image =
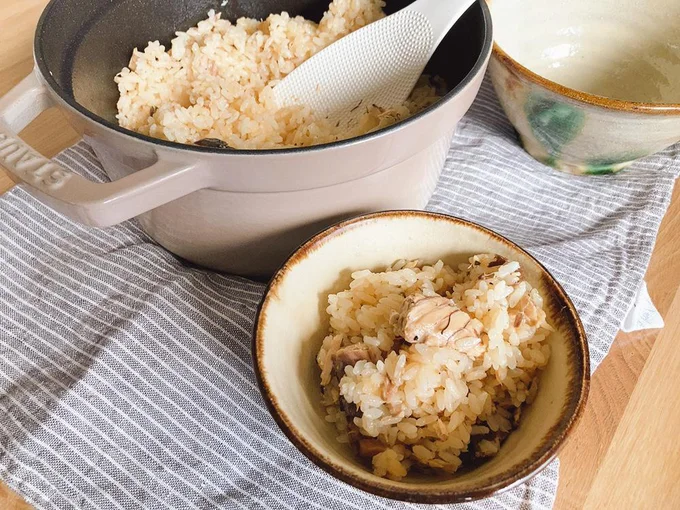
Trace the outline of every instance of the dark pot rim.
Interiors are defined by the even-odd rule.
[[[399,129],[419,120],[433,111],[441,107],[453,99],[472,82],[475,77],[483,70],[491,55],[493,44],[493,34],[491,14],[488,6],[485,0],[476,0],[481,9],[483,18],[482,28],[484,37],[482,48],[476,62],[465,78],[461,81],[439,101],[429,106],[420,112],[404,120],[375,132],[344,140],[324,144],[295,148],[251,150],[247,153],[254,155],[286,155],[320,151],[328,149],[345,147],[386,136]],[[90,120],[107,128],[134,139],[172,149],[181,149],[199,153],[214,153],[227,154],[244,153],[242,150],[217,149],[185,144],[158,139],[123,128],[116,124],[106,120],[83,107],[57,83],[47,68],[42,49],[43,45],[43,31],[46,20],[50,17],[50,12],[60,0],[50,0],[40,18],[36,29],[34,41],[34,55],[35,61],[42,77],[53,91],[69,106]]]

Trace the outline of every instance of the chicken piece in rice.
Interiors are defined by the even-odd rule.
[[[415,294],[406,298],[403,303],[400,312],[394,312],[391,318],[397,324],[396,333],[409,343],[425,343],[429,345],[448,345],[459,340],[479,343],[482,325],[480,321],[471,317],[465,312],[461,311],[453,300],[442,296],[425,296],[421,294]]]
[[[350,288],[328,297],[330,330],[318,354],[326,419],[337,427],[339,442],[351,443],[360,456],[370,461],[376,475],[399,480],[412,469],[453,473],[462,465],[462,458],[486,458],[496,454],[505,438],[516,425],[522,407],[531,401],[537,390],[539,372],[547,363],[550,353],[546,339],[551,329],[546,320],[542,297],[523,277],[518,263],[493,254],[480,254],[455,270],[440,261],[433,265],[423,265],[416,261],[399,261],[383,272],[360,271],[353,273]]]

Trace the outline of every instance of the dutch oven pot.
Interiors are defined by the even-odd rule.
[[[491,20],[485,2],[476,3],[457,24],[435,54],[426,72],[442,76],[451,87],[445,98],[414,117],[378,132],[349,140],[308,148],[254,151],[221,150],[178,144],[155,139],[118,127],[115,117],[118,92],[113,77],[128,63],[133,47],[144,48],[148,41],[159,40],[167,45],[177,30],[185,30],[206,17],[209,9],[220,11],[227,20],[245,16],[260,18],[283,10],[318,20],[330,0],[229,1],[207,0],[51,0],[38,23],[34,45],[35,71],[0,101],[0,163],[36,197],[71,219],[100,228],[137,217],[145,232],[168,250],[196,264],[244,275],[270,274],[294,248],[316,231],[343,218],[380,209],[418,209],[424,207],[433,192],[457,124],[474,100],[482,81],[492,47]],[[112,182],[94,183],[39,155],[16,136],[44,110],[57,105],[95,151]],[[388,1],[388,10],[393,11],[410,3],[405,0]]]

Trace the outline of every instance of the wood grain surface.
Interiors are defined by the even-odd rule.
[[[680,257],[676,257],[680,244],[680,188],[676,187],[671,205],[662,225],[647,276],[650,295],[666,320],[665,330],[619,334],[610,353],[594,375],[588,406],[581,423],[560,454],[561,468],[556,510],[579,509],[633,509],[680,508],[680,448],[677,437],[680,432],[680,393],[673,387],[680,382],[680,352],[674,342],[680,337]],[[47,0],[0,0],[0,95],[4,94],[30,72],[32,65],[32,40],[36,23]],[[44,155],[51,156],[79,139],[58,111],[52,110],[44,114],[21,135]],[[0,481],[0,510],[25,510],[31,507]],[[0,194],[14,184],[0,168]],[[657,391],[671,387],[671,392]]]

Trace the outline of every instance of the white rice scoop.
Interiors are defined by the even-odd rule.
[[[397,106],[407,99],[433,53],[454,24],[476,0],[417,0],[407,7],[393,14],[366,26],[332,44],[302,64],[274,87],[274,93],[279,106],[308,105],[317,116],[329,118],[332,122],[351,123],[367,110],[361,106],[375,105],[385,108]]]

